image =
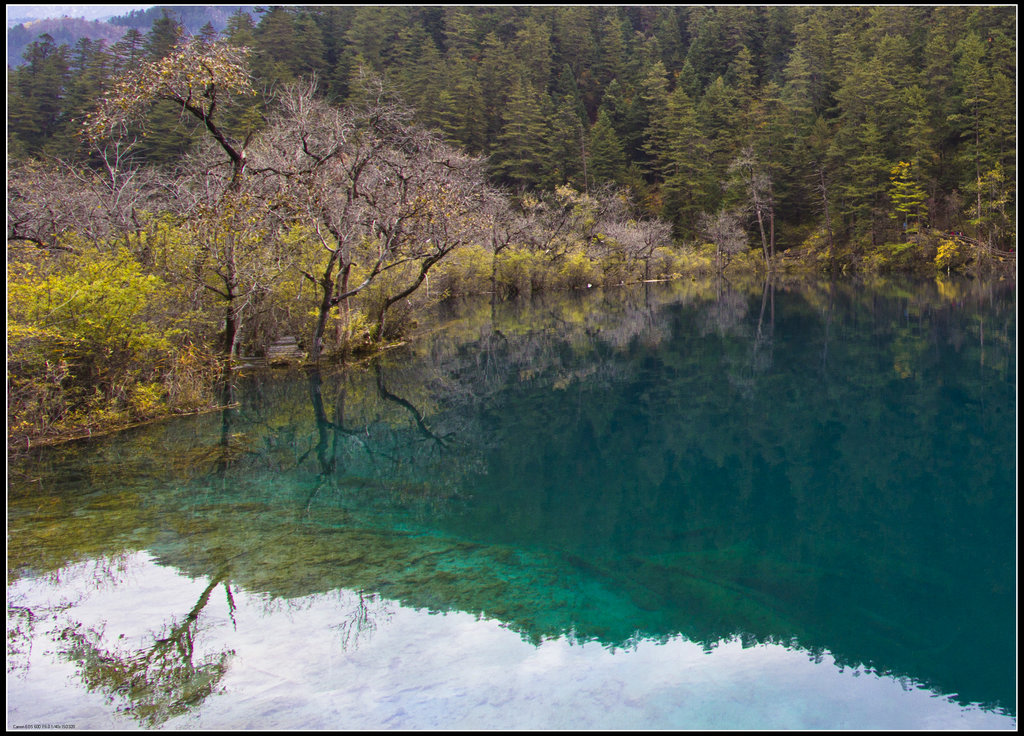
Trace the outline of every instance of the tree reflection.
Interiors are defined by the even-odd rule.
[[[229,649],[197,654],[197,639],[201,632],[200,617],[215,589],[223,583],[232,617],[235,607],[228,582],[222,575],[210,581],[189,613],[179,621],[168,623],[160,635],[138,648],[121,649],[104,645],[105,632],[102,627],[87,627],[78,622],[69,622],[58,634],[58,650],[64,659],[76,663],[87,689],[106,693],[110,702],[120,701],[117,711],[131,716],[149,727],[156,727],[173,717],[183,715],[198,707],[205,699],[218,690],[234,651]]]
[[[717,333],[721,338],[731,333],[741,325],[748,312],[748,304],[746,296],[734,290],[723,278],[718,276],[719,285],[715,300],[707,304],[702,311],[702,335]]]
[[[357,594],[356,604],[348,611],[345,619],[334,627],[339,633],[342,650],[347,652],[353,651],[368,640],[381,624],[391,620],[394,614],[390,604],[378,594],[370,593],[360,590]]]

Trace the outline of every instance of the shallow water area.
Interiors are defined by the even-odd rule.
[[[8,727],[148,728],[1007,729],[1016,728],[1015,317],[1013,288],[967,282],[742,286],[722,282],[667,285],[500,304],[481,301],[444,305],[432,334],[363,368],[243,377],[232,391],[238,407],[38,452],[11,468],[8,498]]]

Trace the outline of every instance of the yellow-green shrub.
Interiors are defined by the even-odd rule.
[[[939,243],[934,262],[937,269],[948,271],[954,271],[964,267],[972,260],[973,256],[971,248],[954,239],[942,239]]]
[[[35,253],[9,263],[8,271],[8,418],[12,433],[26,435],[71,430],[73,426],[153,416],[169,409],[169,393],[162,387],[165,376],[173,374],[174,361],[179,355],[178,301],[173,290],[157,276],[146,274],[128,251],[105,253],[84,248],[75,252]]]
[[[593,262],[583,253],[575,253],[565,256],[559,265],[557,276],[560,284],[568,288],[585,288],[597,281],[597,270]]]
[[[428,277],[428,287],[431,294],[452,297],[484,292],[491,288],[493,257],[491,252],[481,246],[475,245],[455,249],[443,260],[435,266]]]
[[[496,258],[495,271],[495,285],[499,292],[505,295],[529,295],[533,290],[542,288],[546,279],[544,278],[545,260],[541,254],[524,248],[510,247],[500,252]]]

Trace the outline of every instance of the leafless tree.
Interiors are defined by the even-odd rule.
[[[89,169],[58,160],[28,162],[11,168],[8,173],[7,241],[10,245],[25,244],[48,250],[72,248],[62,238],[73,233],[103,248],[124,237],[126,245],[131,236],[142,228],[140,213],[154,205],[160,191],[153,172],[131,164],[125,144],[109,143],[97,150],[102,167]]]
[[[612,239],[622,251],[627,260],[631,262],[641,261],[644,265],[644,279],[649,279],[650,267],[650,259],[655,249],[660,246],[671,242],[671,225],[659,220],[629,220],[627,221],[612,221],[603,227],[603,232],[606,237]]]
[[[720,273],[727,267],[732,257],[746,250],[748,246],[747,238],[742,225],[741,218],[733,212],[722,210],[716,215],[703,214],[701,218],[701,226],[705,235],[716,247],[716,268]]]
[[[287,87],[265,133],[261,135],[253,150],[253,172],[275,176],[281,201],[286,203],[285,226],[300,227],[316,242],[316,252],[296,254],[295,264],[304,277],[318,288],[319,302],[310,355],[315,362],[321,355],[326,325],[331,311],[379,280],[382,275],[409,271],[409,278],[381,296],[373,314],[378,338],[383,338],[387,310],[410,295],[423,283],[429,270],[456,247],[480,236],[485,225],[482,215],[486,189],[481,162],[458,152],[411,123],[411,113],[386,93],[380,81],[368,77],[361,104],[339,109],[316,97],[314,85]],[[355,268],[359,272],[358,284],[349,282]]]
[[[749,198],[749,205],[757,220],[766,267],[770,270],[775,254],[775,204],[771,176],[760,163],[751,146],[745,146],[730,166],[730,173],[740,176]]]
[[[229,184],[235,175],[231,167],[226,168],[215,146],[206,145],[189,155],[167,180],[167,187],[172,196],[172,211],[183,229],[189,236],[188,252],[184,254],[185,270],[178,277],[194,282],[222,301],[225,309],[222,349],[226,356],[238,356],[245,322],[262,294],[266,293],[286,267],[278,242],[279,222],[276,215],[280,205],[273,186],[260,176],[246,177],[235,186]]]

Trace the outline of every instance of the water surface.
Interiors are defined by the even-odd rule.
[[[432,333],[363,367],[309,374],[246,375],[232,391],[237,408],[35,453],[11,470],[8,513],[8,725],[73,724],[79,727],[330,728],[1012,728],[1016,726],[1015,503],[1015,307],[1012,287],[944,282],[747,286],[721,281],[650,286],[498,304],[480,301],[443,305]]]

